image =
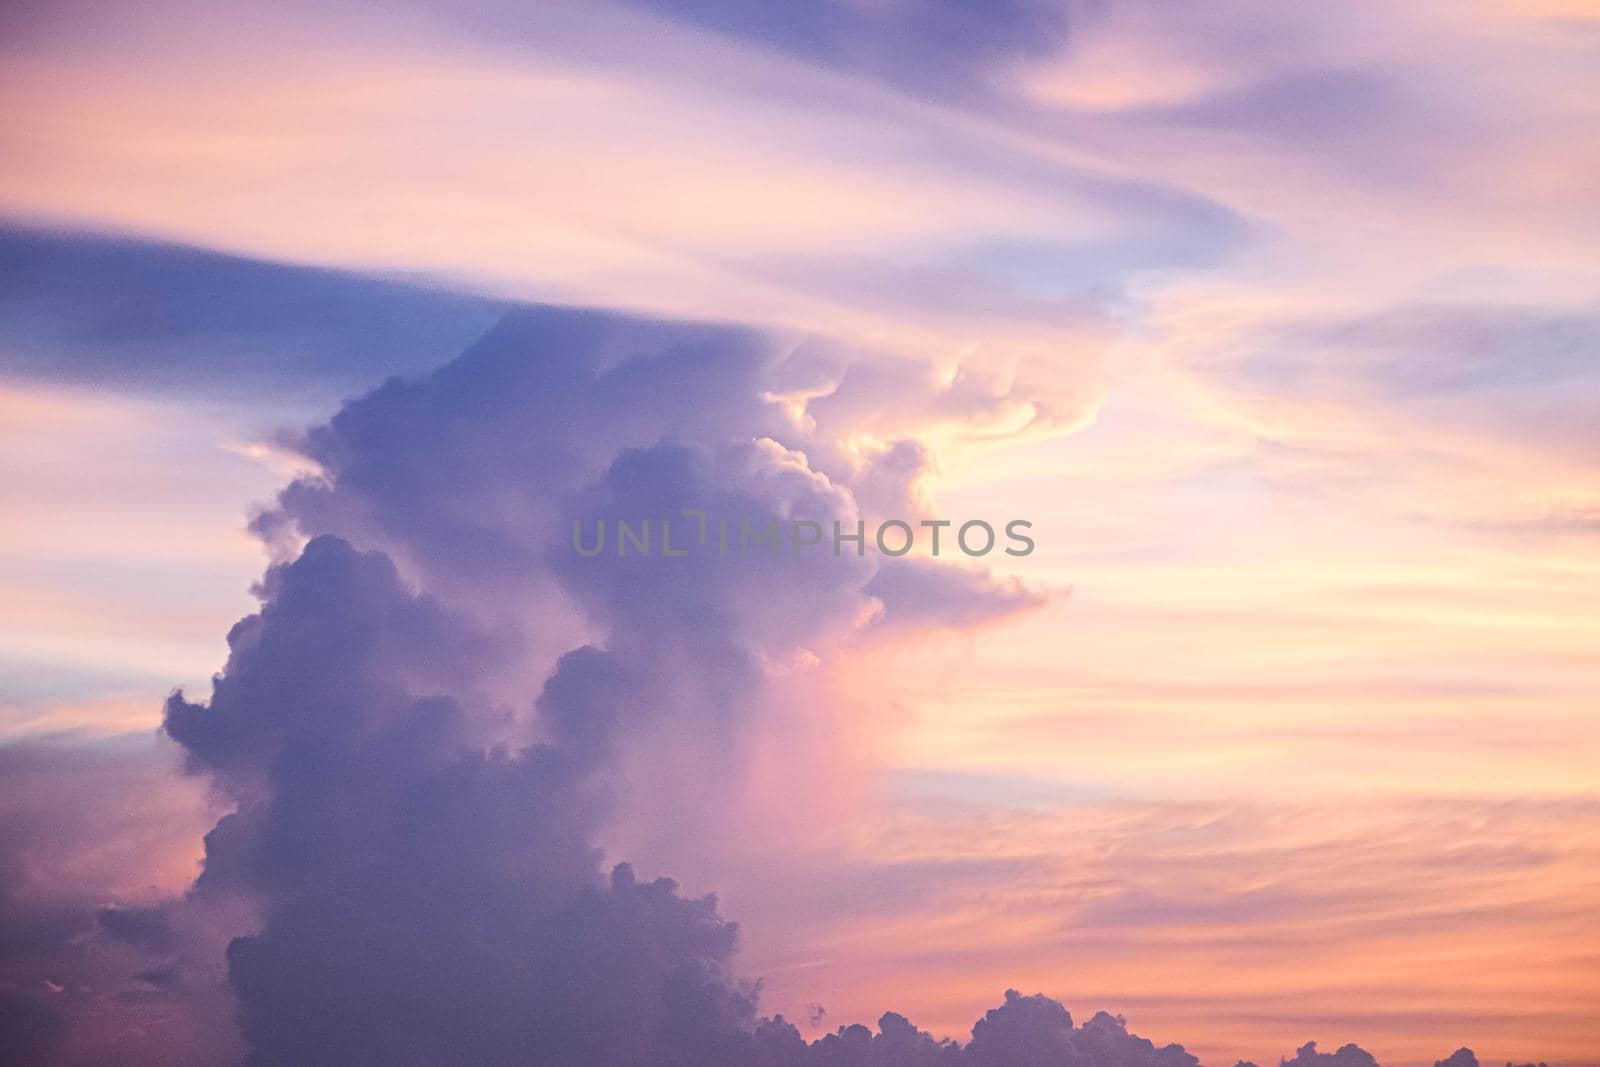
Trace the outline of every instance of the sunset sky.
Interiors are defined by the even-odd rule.
[[[1423,0],[1313,4],[1091,0],[550,3],[67,3],[0,10],[0,997],[3,1063],[308,1063],[291,1030],[339,1063],[384,1062],[358,1024],[421,998],[450,1023],[524,980],[552,1005],[604,1001],[617,944],[644,957],[631,897],[760,999],[734,1029],[780,1013],[808,1040],[892,1011],[959,1043],[1010,988],[1059,1000],[1080,1024],[1102,1010],[1217,1067],[1357,1043],[1386,1067],[1427,1067],[1465,1045],[1484,1063],[1600,1063],[1600,7],[1585,0]],[[1032,522],[1032,555],[582,561],[568,543],[574,520],[675,514],[683,506],[742,516]],[[603,899],[560,945],[528,941],[592,986],[500,970],[492,923]],[[447,960],[399,992],[335,957],[328,930],[348,930],[361,961]],[[529,1062],[603,1063],[580,1026]],[[498,1063],[492,1046],[408,1054]]]

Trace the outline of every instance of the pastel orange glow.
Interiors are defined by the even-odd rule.
[[[1483,1063],[1592,1064],[1600,1053],[1600,122],[1599,5],[1574,1],[1318,5],[823,4],[792,11],[662,0],[586,5],[217,5],[168,1],[0,15],[0,515],[0,758],[18,876],[0,900],[47,947],[0,969],[0,993],[38,1015],[38,1063],[296,1061],[278,995],[320,923],[381,955],[394,928],[313,912],[415,845],[435,899],[482,889],[486,916],[522,885],[542,922],[570,866],[601,900],[643,900],[714,944],[707,970],[760,983],[739,1038],[778,1013],[808,1042],[891,1011],[963,1045],[1007,988],[1053,997],[1081,1024],[1102,1009],[1214,1066],[1357,1042],[1387,1067],[1427,1067],[1464,1045]],[[675,508],[689,485],[737,515],[1031,521],[1034,554],[929,560],[898,590],[872,556],[687,579],[575,568],[559,550],[582,509]],[[528,930],[456,929],[434,912],[440,943],[394,949],[392,972],[430,955],[495,1018],[518,981],[565,1005],[535,965],[471,966]],[[370,727],[371,761],[321,781],[319,712]],[[443,770],[408,747],[446,720],[472,758]],[[450,883],[431,849],[465,827],[492,835]],[[316,883],[291,856],[291,842],[352,858],[347,882]],[[613,930],[570,973],[653,957]],[[447,820],[407,838],[416,768]],[[487,814],[548,805],[565,819],[505,832]],[[608,700],[646,718],[614,726]]]

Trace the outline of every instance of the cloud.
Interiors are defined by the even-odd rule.
[[[1600,339],[1600,316],[1591,311],[1531,306],[1435,303],[1396,306],[1365,314],[1262,326],[1249,354],[1228,372],[1243,384],[1294,392],[1334,388],[1394,400],[1421,400],[1442,395],[1504,392],[1540,387],[1567,389],[1589,383],[1597,375],[1590,354]]]
[[[704,1064],[851,1063],[862,1048],[868,1063],[1048,1064],[1081,1047],[1095,1064],[1193,1064],[1177,1050],[1155,1055],[1107,1015],[1078,1030],[1055,1002],[1013,995],[979,1024],[964,1058],[892,1014],[875,1036],[850,1026],[808,1048],[782,1022],[755,1019],[755,991],[727,973],[736,929],[717,916],[714,899],[685,900],[668,879],[641,883],[625,863],[603,876],[595,843],[611,786],[613,741],[660,700],[658,673],[645,685],[636,673],[638,650],[581,649],[564,656],[538,702],[549,740],[514,754],[476,750],[465,725],[470,713],[434,687],[477,658],[475,640],[441,640],[452,627],[441,607],[406,589],[388,561],[325,535],[269,575],[262,613],[233,629],[230,659],[207,707],[173,696],[166,729],[240,806],[208,835],[206,868],[195,893],[246,892],[260,902],[261,931],[232,942],[227,961],[253,1063],[491,1063],[495,1062]],[[148,943],[146,922],[117,920]]]
[[[701,883],[729,884],[667,848],[646,856],[638,842],[722,841],[715,828],[751,737],[832,713],[814,685],[837,640],[875,639],[854,610],[882,594],[885,626],[962,625],[1023,605],[1003,588],[912,566],[656,567],[622,560],[587,569],[562,551],[565,520],[703,495],[752,518],[798,508],[824,517],[914,506],[934,423],[974,436],[1073,425],[1087,407],[1077,390],[1037,388],[1083,361],[1080,326],[1132,326],[1128,377],[1161,393],[1169,355],[1203,345],[1211,321],[1275,315],[1284,302],[1387,300],[1592,289],[1592,70],[1575,36],[1473,11],[1269,11],[1269,5],[1092,5],[1097,20],[1015,4],[978,23],[946,6],[828,4],[785,13],[689,2],[649,5],[662,18],[456,5],[494,22],[491,46],[457,40],[450,16],[370,23],[353,14],[256,16],[180,3],[50,17],[8,9],[6,84],[17,103],[6,182],[11,210],[86,219],[318,261],[450,268],[530,293],[816,326],[942,355],[998,347],[997,374],[867,373],[857,352],[814,361],[765,334],[533,311],[447,374],[386,386],[303,443],[326,477],[306,479],[261,521],[282,557],[342,575],[355,607],[308,618],[273,584],[235,651],[273,679],[234,674],[188,726],[204,772],[244,808],[318,803],[277,771],[304,710],[317,717],[353,699],[440,709],[459,758],[519,763],[545,745],[595,769],[570,814],[592,821],[598,895],[618,856]],[[1288,475],[1257,484],[1207,467],[1178,490],[1128,472],[1215,454],[1179,424],[1210,413],[1167,390],[1173,419],[1140,421],[1138,394],[1103,423],[1134,464],[1033,457],[1027,469],[1079,529],[1149,573],[1121,587],[1105,552],[1106,612],[1069,653],[1086,671],[1061,671],[1061,631],[1030,634],[1045,651],[1004,665],[1063,715],[1050,745],[1013,741],[1007,759],[1155,789],[1365,788],[1384,779],[1543,793],[1580,784],[1584,737],[1535,688],[1553,680],[1584,699],[1581,561],[1558,559],[1533,581],[1480,553],[1458,565],[1450,544],[1394,540],[1389,527],[1341,525],[1348,501],[1257,525],[1288,488],[1384,487],[1405,505],[1519,522],[1550,508],[1562,530],[1588,529],[1593,478],[1473,462],[1489,448],[1407,462],[1424,403],[1430,433],[1492,418],[1500,442],[1545,438],[1592,458],[1585,382],[1556,409],[1513,370],[1403,359],[1356,389],[1362,395],[1252,458]],[[74,302],[75,277],[99,278],[99,250],[58,269],[46,255],[10,261],[6,284],[47,276],[65,298],[28,293],[12,310],[27,373],[116,382],[298,389],[325,355],[363,389],[371,372],[419,372],[438,324],[325,274],[303,289],[210,259],[176,272],[152,254],[150,276],[195,298],[174,310],[129,266]],[[1182,714],[1142,716],[1143,682],[1078,684],[1082,673],[1185,676],[1393,670],[1397,648],[1410,654],[1404,674],[1497,681],[1540,743],[1566,742],[1566,758],[1471,758],[1487,730],[1462,711],[1463,742],[1284,750],[1254,726],[1261,695],[1214,693]],[[1094,913],[1126,952],[1132,927],[1196,959],[1148,919],[1197,917],[1216,938],[1293,945],[1303,927],[1263,928],[1271,879],[1215,887],[1212,870],[1179,856],[1165,882]],[[214,862],[182,911],[233,888],[294,910],[247,857],[261,829],[238,814],[213,831]],[[1548,1011],[1572,1037],[1574,1008],[1541,990],[1582,988],[1554,965],[1525,974],[1530,990],[1428,993],[1479,1011]],[[1066,114],[998,100],[1014,65],[1065,59]],[[157,955],[186,944],[164,917],[122,907],[83,929]],[[785,754],[766,775],[803,818],[812,795],[850,782]],[[1420,1028],[1436,944],[1381,959],[1409,993],[1403,1025]],[[1009,692],[982,690],[993,675],[964,683],[996,716],[969,714],[959,737],[993,763]],[[1345,587],[1378,571],[1486,593],[1481,601]],[[1350,991],[1296,992],[1296,1010],[1373,996],[1372,954],[1349,953]],[[1370,851],[1341,849],[1320,870],[1362,874],[1351,897],[1391,900]],[[1081,93],[1082,21],[1106,29],[1109,78]],[[1223,548],[1191,569],[1148,567],[1150,541]],[[1393,700],[1358,715],[1397,722],[1437,698],[1388,680]],[[1551,945],[1575,925],[1531,923],[1528,897],[1505,893],[1493,905]],[[349,679],[298,676],[326,647],[356,651]],[[414,774],[400,745],[350,785]],[[1243,237],[1235,211],[1252,216],[1253,256],[1200,277]],[[1260,1001],[1220,1007],[1183,989],[1170,996],[1264,1026]],[[1322,925],[1329,946],[1375,924],[1370,912]],[[269,613],[291,655],[250,651]],[[283,324],[229,302],[253,284]],[[1322,366],[1375,346],[1371,336],[1316,354]],[[336,321],[294,319],[328,291]],[[135,658],[102,600],[107,646]],[[137,973],[165,979],[188,969],[155,959]],[[1272,714],[1334,714],[1328,697]],[[1305,410],[1274,401],[1264,414],[1288,424]],[[960,663],[927,674],[930,689],[963,675]],[[1395,419],[1368,423],[1370,392]],[[1205,714],[1233,702],[1220,737]],[[154,609],[121,628],[147,637]],[[1535,866],[1525,893],[1552,896]],[[52,367],[44,341],[72,350]],[[201,725],[219,706],[238,722]],[[260,716],[234,698],[261,692]],[[113,307],[121,290],[148,306]]]
[[[206,952],[191,953],[155,908],[192,878],[198,841],[208,819],[199,784],[176,776],[173,746],[148,735],[113,739],[61,736],[0,745],[0,1064],[89,1064],[113,1061],[141,1065],[214,1063],[231,1055],[230,1001],[222,983],[221,942],[209,942]]]
[[[804,60],[879,79],[931,96],[986,95],[994,68],[1020,59],[1048,55],[1065,41],[1071,23],[1072,5],[1032,0],[1006,0],[977,11],[954,0],[915,5],[864,5],[833,0],[797,7],[772,8],[757,4],[731,4],[691,0],[645,0],[639,5],[676,19],[734,37],[750,40]]]
[[[1377,1067],[1377,1062],[1373,1056],[1355,1044],[1348,1044],[1331,1053],[1322,1053],[1317,1051],[1317,1045],[1315,1041],[1307,1043],[1298,1049],[1294,1058],[1282,1060],[1283,1067],[1370,1067]]]
[[[1227,345],[1228,356],[1200,373],[1259,435],[1248,465],[1278,490],[1299,494],[1321,493],[1431,524],[1449,524],[1483,536],[1573,537],[1592,530],[1595,498],[1589,487],[1600,454],[1590,429],[1599,416],[1592,352],[1600,331],[1593,309],[1509,304],[1436,303],[1398,304],[1365,313],[1301,317],[1257,324]],[[1495,494],[1482,491],[1486,476],[1497,484]]]
[[[882,599],[888,606],[883,623],[892,626],[967,628],[989,620],[1042,605],[1046,598],[1018,581],[998,582],[983,572],[953,568],[923,560],[900,559],[889,563],[879,569],[865,588],[866,592]],[[974,544],[979,543],[983,533],[973,532]],[[933,568],[938,568],[938,575],[929,581]]]
[[[864,556],[579,557],[567,531],[572,520],[674,516],[685,506],[752,529],[801,518],[825,524],[857,514],[849,485],[858,470],[831,436],[843,430],[831,416],[796,425],[768,396],[795,350],[744,329],[659,323],[589,312],[536,308],[510,316],[459,360],[418,381],[393,381],[355,402],[299,443],[322,473],[294,484],[256,527],[272,537],[311,537],[261,582],[262,611],[233,627],[229,660],[205,705],[174,695],[165,729],[237,807],[211,831],[195,899],[241,894],[257,907],[261,927],[230,944],[227,965],[254,1063],[291,1063],[331,1054],[341,1063],[502,1062],[532,1054],[546,1063],[738,1063],[756,1030],[754,991],[727,973],[735,936],[710,899],[683,898],[669,880],[640,881],[625,863],[604,872],[600,849],[622,793],[643,790],[670,819],[691,825],[738,781],[738,752],[770,703],[773,668],[860,631],[872,595],[916,605],[967,598],[980,616],[1016,610],[1020,589],[992,594],[976,572],[909,567],[892,589],[866,592],[877,564]],[[551,609],[578,620],[594,641],[576,646],[545,633],[554,661],[527,722],[485,678],[503,674],[531,619]]]
[[[639,882],[625,864],[602,877],[595,839],[605,807],[613,739],[647,709],[629,663],[596,648],[565,656],[539,701],[551,739],[514,754],[473,745],[471,714],[449,691],[457,672],[482,667],[481,647],[464,623],[405,587],[385,558],[325,536],[312,541],[298,560],[273,570],[262,614],[234,629],[230,659],[207,707],[172,698],[166,729],[239,804],[210,834],[198,894],[244,892],[260,901],[262,928],[228,946],[228,966],[254,1063],[496,1063],[531,1057],[549,1063],[693,1062],[750,1015],[751,997],[722,973],[735,932],[715,914],[713,900],[684,900],[669,881]]]
[[[853,357],[730,326],[660,322],[599,312],[534,307],[511,315],[458,359],[422,378],[389,380],[295,442],[320,473],[297,480],[255,524],[281,553],[258,587],[261,607],[230,630],[228,659],[204,702],[176,692],[166,706],[165,731],[228,809],[205,835],[204,869],[186,890],[104,911],[105,900],[79,904],[70,937],[47,928],[19,972],[25,984],[65,941],[116,959],[117,988],[133,993],[117,1031],[185,1018],[191,1059],[229,1048],[216,968],[223,964],[248,1063],[750,1065],[1092,1064],[1096,1067],[1193,1067],[1180,1046],[1156,1047],[1104,1013],[1080,1026],[1051,998],[1010,993],[961,1046],[935,1038],[890,1012],[874,1031],[850,1025],[809,1044],[788,1021],[760,1017],[758,989],[734,968],[737,931],[715,900],[614,860],[615,841],[708,837],[738,795],[751,740],[782,726],[787,702],[812,697],[804,673],[854,642],[872,640],[875,602],[903,628],[971,625],[1032,605],[1035,595],[976,571],[865,556],[611,556],[588,560],[571,551],[570,521],[667,516],[688,505],[735,523],[850,520],[861,513],[856,487],[880,500],[909,500],[928,456],[910,444],[862,455],[851,439],[866,424],[891,441],[913,441],[917,420],[985,412],[1005,390],[933,381],[904,367],[864,389]],[[99,1048],[86,1014],[39,1014],[32,1040]],[[833,784],[795,757],[779,784],[792,804]],[[820,729],[830,709],[805,708]]]
[[[334,397],[396,373],[421,371],[450,356],[493,323],[505,310],[502,302],[395,281],[250,259],[182,246],[79,232],[52,231],[0,223],[0,374],[22,379],[255,398]]]
[[[1226,89],[1178,107],[1155,109],[1145,116],[1176,126],[1208,128],[1245,132],[1265,138],[1327,140],[1347,136],[1375,116],[1393,116],[1400,101],[1396,79],[1363,69],[1309,70],[1267,79],[1242,89]]]
[[[604,566],[588,564],[572,551],[573,521],[678,519],[680,538],[691,526],[680,509],[702,509],[711,521],[762,527],[773,519],[852,523],[865,510],[923,508],[914,488],[930,462],[915,435],[928,426],[996,417],[1027,402],[1014,390],[966,376],[941,383],[925,365],[732,326],[670,322],[567,308],[529,307],[511,313],[461,357],[422,379],[389,381],[305,435],[296,447],[324,473],[292,484],[254,526],[271,540],[328,533],[385,550],[442,597],[458,596],[475,611],[512,600],[530,627],[575,606],[585,625],[614,626],[660,606],[675,618],[653,618],[655,641],[667,622],[703,629],[709,616],[692,616],[682,595],[714,608],[763,655],[779,655],[807,629],[834,634],[822,622],[861,607],[876,564],[817,555],[765,566],[755,559],[724,565],[699,554],[685,563],[609,559]],[[941,586],[976,593],[973,576],[947,567],[909,570],[890,592],[911,596]],[[1001,593],[988,606],[998,613],[1023,605]],[[786,615],[774,613],[772,596],[794,601]],[[859,444],[862,432],[881,445]]]
[[[1085,355],[1103,349],[1125,320],[1121,304],[1152,270],[1217,262],[1246,243],[1239,213],[1186,191],[1189,175],[1150,178],[1099,160],[1103,145],[1033,123],[1002,101],[992,115],[943,106],[976,95],[1000,97],[1014,59],[1052,49],[1067,18],[1048,4],[1019,3],[975,17],[962,6],[825,4],[791,16],[705,4],[520,8],[493,3],[418,4],[401,24],[363,12],[289,3],[256,15],[247,33],[208,6],[173,0],[125,16],[96,8],[50,22],[8,81],[31,121],[8,142],[6,211],[14,218],[61,219],[298,262],[443,276],[519,298],[613,306],[683,316],[725,316],[863,339],[906,353],[1052,365],[1055,379],[1078,378]],[[916,78],[940,105],[883,89],[883,76]],[[800,58],[781,44],[789,24],[823,53]],[[375,318],[399,354],[418,342]],[[857,72],[890,64],[898,73],[840,77],[839,62]],[[142,77],[126,65],[134,51],[146,59]],[[258,350],[263,366],[283,357]]]
[[[971,1040],[964,1046],[952,1040],[937,1040],[895,1012],[882,1015],[876,1033],[861,1025],[846,1026],[813,1042],[802,1054],[796,1042],[791,1059],[774,1061],[829,1067],[1107,1067],[1198,1067],[1198,1061],[1177,1045],[1161,1047],[1130,1033],[1121,1019],[1102,1011],[1078,1028],[1063,1005],[1040,994],[1025,996],[1007,989],[1002,1005],[987,1012],[972,1028]]]

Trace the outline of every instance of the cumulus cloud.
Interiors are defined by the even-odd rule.
[[[1059,1002],[1040,994],[1026,996],[1008,989],[1000,1006],[987,1012],[973,1027],[969,1043],[935,1039],[895,1012],[882,1015],[876,1033],[861,1025],[845,1026],[803,1048],[797,1039],[789,1044],[791,1059],[770,1061],[830,1067],[1123,1067],[1197,1067],[1198,1061],[1177,1044],[1160,1047],[1129,1032],[1123,1020],[1102,1011],[1080,1026],[1075,1026],[1069,1012]]]
[[[705,558],[588,565],[571,551],[573,520],[653,520],[657,525],[688,507],[729,523],[804,519],[832,532],[832,523],[920,508],[915,486],[931,462],[914,433],[940,419],[972,420],[1018,402],[1004,390],[977,388],[965,379],[941,384],[928,368],[733,326],[665,322],[565,308],[533,307],[515,311],[455,361],[420,379],[389,381],[304,436],[297,447],[325,473],[292,484],[255,528],[291,550],[298,538],[327,533],[385,551],[433,592],[474,612],[514,618],[548,663],[568,647],[574,630],[595,633],[637,620],[641,611],[671,611],[679,627],[734,627],[755,655],[780,656],[808,630],[813,636],[841,632],[828,621],[865,604],[860,590],[874,575],[873,563],[817,558],[733,567]],[[950,568],[923,568],[894,584],[896,593],[975,592],[972,577]],[[1023,606],[1001,595],[988,605],[1001,612]],[[863,446],[856,438],[865,427],[879,446]],[[655,617],[650,640],[660,640],[665,619]],[[681,596],[702,605],[695,616]]]
[[[1291,1065],[1298,1067],[1377,1067],[1377,1062],[1373,1056],[1355,1044],[1348,1044],[1331,1053],[1322,1053],[1317,1050],[1317,1043],[1313,1041],[1307,1043],[1298,1049],[1294,1058],[1281,1061],[1284,1067]]]
[[[716,903],[610,857],[620,822],[643,819],[653,835],[701,833],[736,789],[744,748],[794,696],[796,671],[874,633],[879,614],[904,626],[969,625],[1034,604],[1037,595],[977,571],[866,555],[578,556],[569,542],[571,520],[667,517],[688,506],[733,523],[855,520],[862,512],[854,487],[909,500],[925,454],[892,444],[883,463],[850,447],[853,427],[907,424],[940,388],[911,375],[874,410],[793,400],[810,389],[825,397],[848,378],[810,349],[747,330],[545,308],[512,314],[458,360],[421,379],[389,381],[298,441],[321,472],[292,484],[255,526],[281,553],[258,587],[261,609],[232,627],[227,661],[205,702],[174,692],[164,729],[227,810],[204,836],[204,869],[184,893],[107,910],[85,900],[64,925],[37,911],[40,946],[88,945],[119,960],[114,985],[139,992],[129,1032],[172,1013],[226,1030],[207,966],[224,965],[246,1063],[918,1066],[925,1064],[1194,1067],[1181,1046],[1156,1047],[1104,1013],[1077,1027],[1059,1002],[1010,992],[963,1044],[937,1039],[895,1013],[806,1042],[790,1022],[759,1016],[758,989],[733,967],[737,930]],[[85,1063],[87,1016],[29,1010],[12,1057]],[[6,996],[38,1005],[50,953],[33,948]],[[227,1036],[190,1040],[189,1059],[214,1062],[231,1054]],[[963,412],[997,394],[960,387]]]
[[[557,1063],[694,1062],[752,1012],[751,996],[721,972],[734,938],[711,900],[683,900],[668,881],[640,882],[624,864],[603,878],[594,838],[604,809],[611,738],[648,709],[631,664],[596,648],[564,657],[539,701],[553,739],[516,753],[483,750],[472,743],[471,714],[449,691],[450,675],[480,659],[468,625],[404,586],[386,558],[322,536],[268,578],[273,593],[260,614],[234,630],[230,660],[207,707],[172,698],[166,728],[239,804],[210,834],[199,893],[245,891],[260,901],[262,928],[228,946],[228,965],[253,1063]]]
[[[575,520],[667,518],[690,506],[738,527],[804,520],[827,526],[857,517],[850,481],[864,470],[882,483],[884,465],[856,464],[839,445],[837,423],[794,418],[771,394],[808,372],[785,365],[799,350],[742,328],[655,323],[600,313],[534,309],[511,315],[459,360],[418,381],[392,380],[305,436],[300,446],[323,472],[295,483],[255,525],[286,551],[260,585],[263,608],[231,631],[229,660],[204,705],[175,694],[167,707],[166,730],[235,807],[207,836],[205,866],[192,898],[243,896],[259,913],[259,927],[228,946],[228,970],[254,1063],[291,1063],[331,1054],[339,1062],[747,1063],[753,1042],[784,1042],[782,1023],[756,1024],[755,991],[727,972],[735,935],[710,898],[683,898],[670,880],[641,881],[625,863],[605,871],[601,845],[623,792],[650,789],[674,821],[716,805],[718,778],[736,779],[741,740],[760,723],[776,668],[864,630],[875,598],[921,606],[963,598],[980,615],[1016,610],[1022,594],[973,572],[921,566],[869,591],[878,563],[867,557],[791,554],[583,557],[573,551],[566,526]],[[517,669],[533,647],[551,658],[531,715],[519,715],[514,688],[482,683]],[[897,470],[914,478],[922,455],[902,450]],[[553,615],[576,623],[563,633],[533,632]]]

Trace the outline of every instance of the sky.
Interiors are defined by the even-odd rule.
[[[1054,1064],[1429,1067],[1464,1046],[1483,1064],[1594,1065],[1600,1046],[1600,8],[1584,0],[1271,3],[646,0],[633,4],[71,2],[0,10],[0,1063]],[[579,556],[570,529],[685,509],[736,522],[1030,522],[1031,554],[782,552],[777,558]]]

